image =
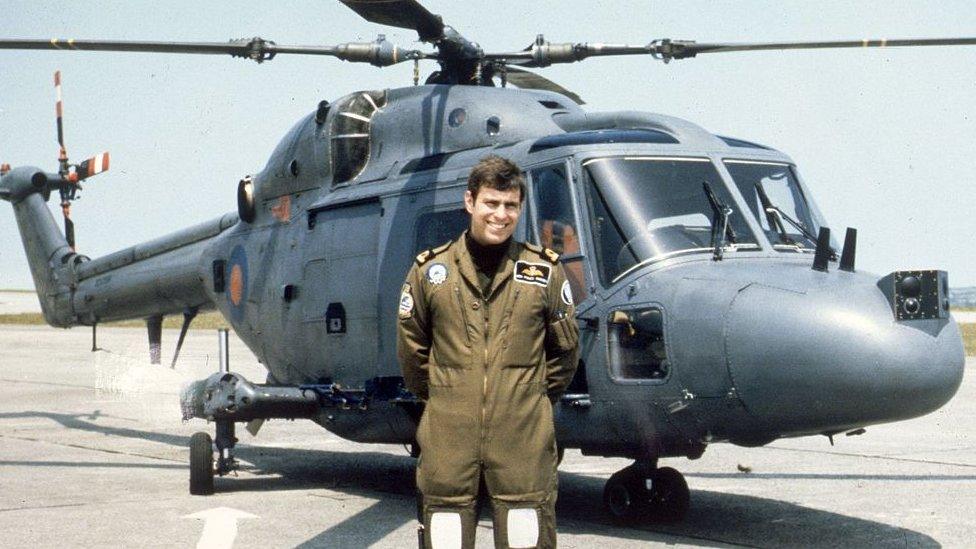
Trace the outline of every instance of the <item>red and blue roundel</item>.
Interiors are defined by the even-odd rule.
[[[248,266],[246,253],[243,246],[239,245],[232,250],[228,266],[228,283],[225,291],[229,306],[231,316],[233,321],[239,322],[243,319],[248,287]]]

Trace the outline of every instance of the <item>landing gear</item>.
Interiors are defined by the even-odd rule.
[[[684,477],[676,470],[668,467],[656,468],[654,464],[636,463],[613,474],[606,483],[603,496],[604,506],[611,519],[622,524],[634,524],[643,519],[655,522],[676,522],[682,520],[687,513],[690,503],[690,493]]]
[[[233,455],[233,449],[237,441],[235,434],[235,424],[231,421],[216,421],[216,442],[207,432],[197,432],[190,438],[190,494],[195,495],[212,495],[214,491],[214,475],[223,476],[237,469],[238,463]],[[217,452],[216,461],[214,454],[215,447]]]
[[[213,442],[209,434],[202,432],[197,432],[190,438],[190,495],[211,495],[214,491],[214,473]]]
[[[190,494],[195,495],[210,495],[214,493],[214,473],[223,476],[237,469],[238,464],[233,455],[233,449],[238,441],[235,435],[235,422],[231,420],[215,420],[215,439],[211,438],[209,434],[204,432],[197,432],[190,438]],[[228,356],[228,333],[226,329],[219,330],[220,371],[224,374],[229,374]],[[216,466],[214,460],[214,452],[215,448],[217,453]]]

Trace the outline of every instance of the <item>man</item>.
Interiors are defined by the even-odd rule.
[[[512,240],[525,198],[524,174],[512,161],[489,155],[471,170],[464,205],[471,218],[470,228],[455,241],[419,254],[406,279],[399,304],[398,354],[407,388],[427,403],[416,434],[421,451],[416,480],[422,496],[423,547],[435,549],[474,548],[477,492],[482,481],[492,500],[495,546],[504,548],[555,547],[556,453],[552,405],[570,382],[576,369],[578,334],[571,291],[556,252]]]

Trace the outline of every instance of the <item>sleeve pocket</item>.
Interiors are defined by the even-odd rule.
[[[578,333],[575,327],[575,320],[572,316],[568,316],[550,323],[550,333],[554,341],[553,342],[560,351],[565,352],[572,350],[577,346],[578,340]]]

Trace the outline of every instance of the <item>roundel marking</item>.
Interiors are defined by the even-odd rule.
[[[238,306],[240,303],[243,296],[244,285],[243,276],[243,272],[240,265],[239,264],[233,265],[230,277],[230,300],[233,305]]]
[[[226,286],[226,292],[232,320],[238,322],[243,319],[248,293],[248,264],[246,252],[243,246],[239,245],[233,249],[228,263],[230,268],[228,284]]]

